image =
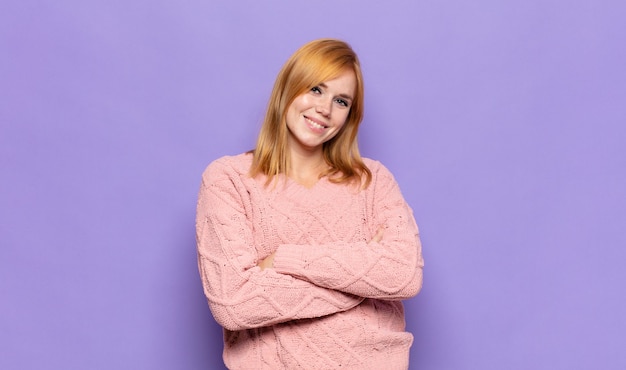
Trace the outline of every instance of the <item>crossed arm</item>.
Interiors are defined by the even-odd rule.
[[[259,262],[253,243],[252,225],[246,216],[246,192],[241,183],[224,166],[209,166],[204,175],[198,203],[196,224],[199,268],[209,305],[216,320],[226,329],[235,330],[266,326],[297,319],[318,317],[347,310],[361,303],[364,298],[401,299],[415,295],[421,287],[422,266],[421,251],[417,229],[410,210],[402,198],[395,182],[379,185],[380,198],[374,206],[380,216],[376,221],[380,226],[369,242],[341,243],[318,245],[314,248],[301,245],[281,245],[268,257]]]

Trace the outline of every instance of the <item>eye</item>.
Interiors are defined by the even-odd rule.
[[[310,91],[316,94],[321,94],[322,92],[320,88],[321,87],[315,86],[313,87],[312,87]]]
[[[349,107],[349,105],[348,101],[344,100],[345,99],[337,98],[339,99],[335,99],[335,103],[336,102],[340,105],[344,107]]]

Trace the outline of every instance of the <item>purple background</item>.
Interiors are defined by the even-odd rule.
[[[626,369],[626,268],[626,22],[626,2],[621,0],[439,1],[169,1],[140,0],[56,1],[19,0],[0,4],[0,369],[221,369],[221,331],[210,316],[197,272],[194,227],[195,205],[201,172],[209,162],[225,154],[237,154],[253,146],[273,81],[284,60],[303,43],[319,37],[340,37],[350,42],[361,57],[366,83],[366,114],[360,138],[363,155],[381,160],[394,172],[421,228],[426,266],[422,294],[406,303],[408,329],[415,334],[411,369]]]

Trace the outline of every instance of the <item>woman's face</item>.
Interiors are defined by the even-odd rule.
[[[296,98],[288,108],[286,118],[286,123],[289,131],[288,142],[290,150],[313,153],[317,152],[321,153],[323,143],[333,138],[344,125],[350,111],[356,88],[356,77],[352,70],[348,69],[335,78],[323,82]]]

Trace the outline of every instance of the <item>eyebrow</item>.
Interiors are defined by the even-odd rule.
[[[339,94],[338,96],[352,101],[353,99],[353,97],[347,94]],[[328,87],[325,83],[321,83],[317,86],[319,86],[325,89]]]

